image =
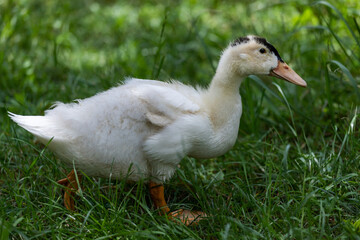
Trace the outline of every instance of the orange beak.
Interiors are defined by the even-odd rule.
[[[271,70],[269,74],[271,76],[277,77],[277,78],[285,80],[292,83],[303,87],[307,87],[307,83],[293,70],[284,62],[278,61],[278,66],[274,69]]]

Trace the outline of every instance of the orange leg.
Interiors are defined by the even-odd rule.
[[[75,209],[74,200],[74,196],[79,187],[78,183],[76,179],[76,175],[74,170],[72,170],[67,176],[67,177],[58,181],[58,183],[66,187],[64,191],[65,191],[64,196],[64,206],[69,210],[74,211]],[[79,184],[81,183],[82,175],[78,174],[78,178]]]
[[[149,185],[151,198],[156,208],[160,209],[162,212],[162,214],[168,214],[170,211],[169,207],[168,207],[164,197],[164,186],[161,184],[157,184],[153,182],[150,182]]]
[[[156,208],[160,209],[162,214],[166,215],[170,217],[170,219],[176,218],[186,225],[195,224],[196,224],[202,219],[207,216],[206,215],[206,214],[202,212],[198,211],[193,211],[185,210],[181,209],[176,211],[170,212],[170,211],[169,207],[168,207],[164,197],[164,187],[162,184],[158,184],[150,181],[149,185],[151,198]]]

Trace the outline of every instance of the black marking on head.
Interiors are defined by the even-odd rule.
[[[267,42],[265,38],[257,37],[258,36],[254,37],[254,40],[258,43],[263,45],[268,48],[270,52],[273,52],[280,62],[284,62],[280,56],[278,52],[275,47],[268,42]]]
[[[247,37],[239,37],[238,39],[234,40],[231,44],[232,48],[233,47],[237,45],[239,45],[243,43],[246,43],[251,40]]]

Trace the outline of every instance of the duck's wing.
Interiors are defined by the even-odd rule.
[[[200,107],[197,103],[193,101],[181,91],[172,88],[165,84],[164,85],[150,84],[144,83],[131,89],[132,93],[145,104],[146,104],[147,108],[146,117],[148,121],[157,126],[162,127],[166,126],[176,120],[179,116],[189,114],[193,114],[199,111]]]

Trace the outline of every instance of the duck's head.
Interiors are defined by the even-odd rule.
[[[219,68],[221,65],[231,67],[226,70],[241,76],[254,75],[270,75],[290,82],[303,87],[307,86],[306,82],[283,61],[275,47],[263,38],[250,35],[251,36],[241,37],[232,42],[227,49],[225,49],[219,63]]]

